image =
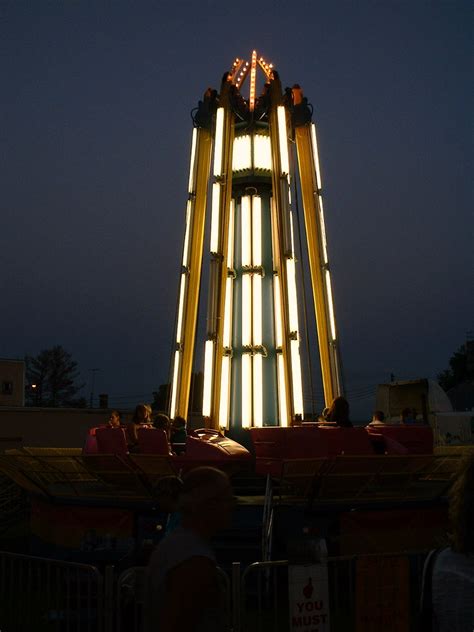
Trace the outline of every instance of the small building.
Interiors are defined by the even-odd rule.
[[[0,358],[0,406],[14,406],[16,407],[25,405],[25,361],[16,359],[4,359]]]

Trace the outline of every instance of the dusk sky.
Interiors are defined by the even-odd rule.
[[[209,85],[219,90],[221,78],[236,56],[249,59],[253,48],[274,64],[285,87],[299,82],[312,105],[318,127],[329,253],[332,267],[336,312],[348,394],[355,416],[369,414],[375,385],[394,375],[398,378],[435,377],[474,326],[473,189],[473,3],[468,1],[317,1],[226,3],[212,0],[197,2],[130,2],[19,0],[0,1],[1,99],[1,314],[0,357],[20,358],[60,343],[79,363],[84,383],[83,396],[89,397],[91,368],[97,368],[95,393],[109,392],[112,406],[128,406],[151,399],[151,393],[168,375],[182,244],[192,122],[189,114]]]

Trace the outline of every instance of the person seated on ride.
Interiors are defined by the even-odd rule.
[[[162,413],[157,413],[153,418],[152,423],[154,428],[164,430],[166,434],[169,442],[170,434],[170,419],[166,414]]]
[[[130,452],[137,452],[138,440],[137,430],[142,425],[148,425],[150,422],[150,410],[148,406],[144,404],[140,404],[136,406],[133,416],[131,420],[126,427],[127,442]]]
[[[380,410],[376,410],[373,414],[372,420],[369,425],[385,425],[385,416],[384,412]]]
[[[117,410],[113,410],[110,414],[110,415],[109,419],[107,423],[107,427],[114,428],[119,428],[121,425],[121,413]]]
[[[413,412],[411,408],[404,408],[401,413],[401,423],[410,425],[411,424],[415,424],[416,420],[413,415]]]
[[[176,416],[172,422],[171,427],[171,443],[174,451],[178,454],[184,453],[185,449],[187,436],[186,421],[182,416]]]
[[[326,415],[320,425],[328,425],[332,426],[335,425],[339,427],[350,428],[354,427],[349,418],[349,402],[342,396],[338,396],[333,401]]]

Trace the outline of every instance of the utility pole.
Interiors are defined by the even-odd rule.
[[[92,410],[93,406],[94,393],[95,383],[95,375],[99,370],[100,372],[100,368],[91,368],[93,369],[89,369],[92,375],[91,378],[91,383],[90,402],[90,406],[89,406]]]

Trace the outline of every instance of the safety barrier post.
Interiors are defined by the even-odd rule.
[[[242,605],[241,600],[241,566],[240,562],[233,562],[232,567],[232,632],[240,632],[241,628],[241,609]]]
[[[114,566],[110,565],[105,566],[104,579],[104,589],[103,593],[104,599],[104,605],[103,609],[104,617],[104,627],[103,625],[104,632],[114,632],[115,627],[114,626],[114,583],[115,583]]]

